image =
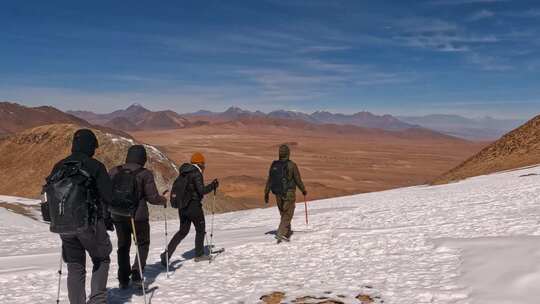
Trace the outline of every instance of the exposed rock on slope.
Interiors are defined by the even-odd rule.
[[[465,162],[436,179],[433,183],[438,184],[446,183],[459,180],[470,177],[488,174],[500,171],[514,169],[531,165],[535,165],[540,163],[540,114],[520,127],[512,131],[467,160]]]

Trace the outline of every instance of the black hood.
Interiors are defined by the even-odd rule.
[[[196,166],[188,163],[184,163],[179,169],[180,174],[186,174],[195,171],[199,170]]]
[[[82,153],[90,157],[92,157],[95,153],[95,151],[99,146],[97,138],[91,130],[87,129],[81,129],[76,131],[73,137],[72,148],[72,153]]]
[[[287,144],[286,146],[285,144],[279,147],[279,159],[282,160],[289,160],[290,156],[290,149]]]
[[[143,166],[146,164],[147,160],[147,156],[146,149],[141,145],[132,145],[128,150],[128,151],[126,159],[126,163],[134,163]]]

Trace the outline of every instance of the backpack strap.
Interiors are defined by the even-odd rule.
[[[146,170],[144,167],[141,167],[133,171],[134,176],[136,176],[140,173]]]
[[[286,163],[285,164],[286,178],[288,183],[287,185],[287,189],[285,190],[289,191],[295,188],[294,183],[294,177],[291,173],[290,165],[292,160],[288,159],[282,162]]]
[[[144,191],[144,183],[139,185],[139,184],[136,178],[138,174],[139,174],[144,171],[145,171],[145,168],[143,167],[141,167],[131,172],[135,178],[135,182],[136,180],[138,190],[139,200],[143,198],[145,196]]]
[[[130,170],[132,169],[123,168],[125,167],[121,165],[116,167],[118,171],[128,171],[134,175],[135,176],[136,176],[140,173],[146,169],[143,167],[141,167],[135,170]]]
[[[90,174],[85,167],[85,165],[86,159],[84,159],[80,161],[70,161],[64,162],[63,166],[67,166],[72,165],[77,166],[78,172],[82,175],[87,179],[86,184],[87,182],[87,186],[90,186],[92,181],[93,181],[93,177]]]

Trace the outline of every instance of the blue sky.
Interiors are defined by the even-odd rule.
[[[540,111],[540,2],[511,0],[338,1],[300,0],[258,0],[257,1],[3,1],[0,5],[0,100],[10,100],[29,105],[49,104],[64,109],[83,109],[106,112],[137,102],[153,109],[172,109],[183,113],[200,109],[222,110],[232,105],[267,111],[281,108],[306,111],[323,110],[348,113],[366,110],[381,114],[414,115],[433,113],[452,113],[470,116],[489,116],[527,119]]]

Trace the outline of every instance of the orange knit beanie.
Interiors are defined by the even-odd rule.
[[[203,154],[199,152],[197,152],[193,154],[191,158],[191,163],[194,164],[204,164],[205,162],[205,158]]]

